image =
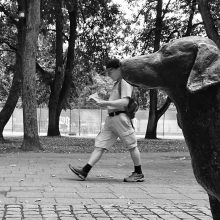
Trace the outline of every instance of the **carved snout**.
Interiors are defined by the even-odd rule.
[[[151,88],[161,87],[162,83],[162,79],[163,78],[159,77],[159,71],[158,73],[157,69],[159,66],[160,58],[158,53],[153,53],[155,54],[148,55],[144,55],[135,57],[122,61],[121,70],[122,77],[128,82],[131,84],[138,86],[144,87]]]

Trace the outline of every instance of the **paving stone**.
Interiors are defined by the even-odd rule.
[[[72,217],[62,217],[61,215],[60,220],[78,220],[76,218],[71,216]]]
[[[31,216],[29,217],[25,217],[24,220],[42,220],[42,217]]]
[[[156,219],[169,220],[190,220],[197,219],[212,220],[207,195],[203,189],[198,185],[192,172],[190,160],[176,160],[176,154],[181,157],[189,157],[188,152],[178,153],[173,152],[161,153],[142,153],[143,169],[146,177],[146,181],[142,183],[126,183],[122,182],[124,177],[133,169],[130,159],[126,153],[117,154],[109,154],[105,155],[105,160],[101,161],[99,165],[93,169],[89,176],[87,181],[79,181],[71,172],[68,168],[68,163],[72,162],[78,163],[80,158],[87,158],[89,154],[75,154],[31,153],[7,154],[6,157],[2,157],[0,163],[0,219],[6,219],[43,220],[67,220],[71,219],[76,220],[84,219],[103,220],[107,219],[116,220],[128,220],[143,219],[152,220]]]
[[[149,208],[142,206],[135,205],[112,206],[91,205],[85,206],[78,206],[74,209],[70,206],[41,205],[26,205],[10,204],[0,208],[5,208],[5,219],[21,219],[23,214],[24,219],[60,219],[94,219],[98,220],[103,219],[115,219],[119,220],[126,219],[133,219],[131,220],[140,219],[153,219],[174,220],[183,219],[181,220],[193,219],[210,220],[213,218],[200,211],[207,211],[207,208],[194,206],[193,208],[188,208],[186,205],[186,209],[182,211],[179,208],[163,206],[165,207],[157,206],[152,206]],[[65,211],[58,211],[59,208]],[[183,205],[179,207],[184,208]]]

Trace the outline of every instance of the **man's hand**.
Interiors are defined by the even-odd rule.
[[[107,107],[108,105],[108,101],[102,100],[95,100],[96,104],[101,107]]]
[[[95,93],[89,96],[89,100],[96,105],[98,105],[100,107],[106,107],[107,105],[107,101],[104,100],[99,97],[98,93]]]

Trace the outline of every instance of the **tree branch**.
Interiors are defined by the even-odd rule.
[[[159,119],[166,111],[169,107],[171,102],[173,101],[168,97],[167,98],[164,104],[157,112],[157,113]]]
[[[46,71],[42,68],[38,62],[36,62],[36,70],[40,76],[40,77],[45,84],[50,85],[51,85],[51,84],[53,81],[53,76],[50,72]]]
[[[163,11],[162,20],[164,20],[164,18],[168,10],[169,6],[171,0],[169,0],[167,4],[166,5],[165,9]]]
[[[15,51],[14,50],[4,49],[0,49],[0,51],[11,52],[15,53]]]
[[[5,44],[11,49],[14,51],[17,51],[17,48],[14,46],[10,44],[11,43],[6,40],[7,39],[1,38],[0,40],[0,44]]]
[[[192,24],[195,13],[196,7],[196,0],[193,0],[192,3],[190,11],[190,14],[187,26],[186,34],[185,32],[184,36],[190,36],[191,32],[192,34],[193,25],[194,24]]]
[[[217,28],[215,28],[215,24],[213,19],[212,18],[212,14],[211,16],[209,5],[207,0],[198,0],[199,11],[200,11],[202,18],[204,23],[205,29],[209,38],[212,39],[217,45],[219,49],[220,47],[220,37],[218,33]]]

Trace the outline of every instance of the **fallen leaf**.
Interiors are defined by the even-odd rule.
[[[11,164],[10,167],[16,167],[16,164]]]

